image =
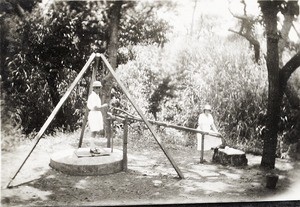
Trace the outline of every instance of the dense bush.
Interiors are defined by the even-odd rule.
[[[249,51],[245,42],[239,39],[234,42],[229,42],[223,39],[215,37],[211,37],[211,39],[199,40],[192,40],[184,39],[177,45],[166,45],[164,49],[154,46],[137,46],[134,53],[136,58],[126,64],[119,67],[118,72],[123,81],[138,104],[149,118],[153,119],[149,110],[157,102],[150,98],[160,90],[159,86],[162,84],[166,77],[170,78],[170,83],[172,91],[172,96],[161,97],[160,109],[157,113],[157,119],[163,121],[194,128],[196,127],[198,115],[202,112],[202,107],[207,103],[211,104],[214,110],[213,113],[216,124],[229,145],[238,147],[248,151],[260,152],[262,144],[261,136],[264,126],[264,117],[266,112],[267,94],[267,73],[264,65],[259,65],[253,64]],[[188,134],[181,136],[182,132],[178,132],[178,137],[183,137],[180,143],[193,144],[189,137],[195,138],[193,134]],[[169,139],[177,137],[173,132]]]
[[[117,72],[134,99],[148,119],[154,119],[193,128],[197,127],[197,119],[204,105],[208,102],[213,108],[213,114],[216,124],[230,146],[261,154],[267,104],[267,71],[263,59],[260,65],[253,63],[253,53],[248,46],[248,42],[234,35],[228,38],[221,37],[210,31],[210,26],[203,26],[202,30],[194,36],[182,37],[177,38],[168,43],[165,34],[170,27],[165,21],[159,19],[151,12],[153,8],[148,9],[149,13],[136,12],[133,6],[127,14],[125,8],[121,22],[120,47],[118,51],[120,65]],[[21,22],[16,18],[8,18],[3,22],[10,25],[6,35],[10,39],[4,71],[1,78],[1,85],[4,90],[1,99],[6,101],[2,106],[1,116],[3,132],[13,131],[17,134],[34,132],[40,128],[83,65],[88,57],[93,52],[105,52],[108,38],[107,30],[108,20],[106,14],[107,6],[100,3],[70,2],[61,2],[53,5],[45,15],[41,10],[34,10],[34,15],[25,17]],[[50,128],[62,127],[72,131],[80,127],[87,95],[87,89],[90,73],[77,87],[60,112],[62,116],[58,117]],[[279,143],[283,138],[293,143],[295,136],[285,136],[289,130],[296,128],[297,118],[289,104],[285,99],[281,116]],[[183,132],[163,127],[156,127],[165,142],[195,145],[195,134]],[[148,132],[144,133],[145,127],[142,123],[135,123],[131,125],[131,130],[137,139],[146,139],[150,140]],[[120,102],[119,106],[136,115],[135,111],[124,95],[119,94],[120,89],[116,84],[114,88]],[[9,141],[14,142],[12,138],[7,136]],[[213,24],[217,24],[217,19],[213,20]],[[211,23],[206,19],[206,25]],[[295,135],[297,130],[292,130]],[[6,129],[6,125],[12,125]]]
[[[258,154],[262,153],[263,136],[265,128],[268,90],[266,65],[263,61],[259,64],[254,64],[251,51],[247,46],[247,42],[239,38],[222,39],[215,36],[203,40],[195,39],[183,39],[166,44],[163,49],[156,46],[137,46],[132,49],[134,58],[126,64],[120,66],[117,71],[138,105],[149,119],[154,119],[180,125],[196,128],[198,116],[202,111],[202,107],[207,103],[211,104],[213,108],[213,115],[218,128],[225,138],[228,145],[250,152]],[[280,143],[288,132],[295,128],[297,121],[297,116],[285,98],[283,103],[280,126],[278,149],[280,152]],[[195,145],[195,134],[162,127],[158,127],[159,131],[165,142]],[[134,110],[124,96],[121,101],[123,106],[133,114]],[[134,124],[144,131],[142,124]],[[152,114],[155,108],[156,115]],[[164,90],[160,87],[164,85]]]
[[[12,16],[1,16],[2,20],[5,24],[9,24],[8,30],[3,38],[6,42],[7,51],[1,74],[1,87],[6,92],[4,109],[12,111],[13,117],[2,117],[2,119],[19,119],[23,132],[27,134],[38,131],[66,91],[69,85],[75,78],[89,57],[93,52],[105,53],[107,49],[107,43],[109,39],[109,35],[107,12],[112,4],[108,2],[76,2],[57,2],[50,4],[49,8],[35,8],[31,14],[26,14],[23,19]],[[148,15],[141,14],[139,18],[134,18],[136,2],[126,2],[126,6],[131,8],[131,15],[126,15],[126,8],[124,11],[120,34],[122,41],[119,43],[123,46],[147,41],[163,43],[167,41],[165,33],[169,28],[167,23],[157,18],[153,12]],[[87,95],[88,84],[91,71],[85,75],[83,81],[77,86],[76,90],[62,107],[49,127],[49,132],[54,131],[57,127],[72,131],[80,127]],[[139,33],[143,30],[143,25],[147,26],[147,32]],[[134,33],[127,37],[128,32],[134,29]],[[149,15],[154,22],[148,20]],[[139,21],[138,28],[135,21]],[[102,70],[100,74],[106,74]]]
[[[6,65],[5,70],[8,78],[3,80],[3,89],[7,95],[5,99],[6,110],[17,110],[16,116],[20,117],[21,124],[23,131],[27,134],[39,130],[56,105],[67,89],[69,85],[75,78],[88,57],[90,49],[93,45],[92,38],[95,37],[95,29],[97,25],[93,21],[92,14],[84,13],[84,10],[88,11],[90,5],[78,5],[62,3],[53,5],[47,12],[37,8],[33,11],[33,15],[26,15],[22,21],[8,18],[7,21],[15,20],[12,28],[7,37],[14,36],[15,40],[9,44],[9,54],[6,60]],[[86,87],[78,90],[80,93],[73,93],[66,103],[59,112],[49,128],[52,132],[56,127],[61,127],[65,129],[74,130],[79,126],[78,121],[82,114],[78,110],[82,108],[81,99],[86,96]],[[84,19],[91,19],[89,23],[82,20]],[[75,12],[75,8],[80,8],[80,11]],[[62,12],[55,12],[55,8],[61,11]],[[76,109],[74,106],[81,107]]]

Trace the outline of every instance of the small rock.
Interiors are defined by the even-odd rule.
[[[158,187],[162,185],[162,181],[158,180],[154,180],[153,182],[155,187]]]

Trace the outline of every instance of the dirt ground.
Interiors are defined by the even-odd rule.
[[[204,157],[206,162],[200,164],[200,152],[195,148],[171,145],[165,146],[186,178],[180,180],[176,172],[158,145],[154,142],[147,144],[135,142],[128,143],[128,171],[104,176],[71,176],[52,169],[49,164],[51,154],[66,149],[76,149],[78,144],[78,133],[65,138],[62,133],[52,137],[46,137],[41,140],[17,176],[11,184],[13,188],[7,189],[6,186],[31,149],[33,144],[29,140],[10,152],[2,151],[1,160],[1,206],[84,206],[95,205],[99,206],[118,205],[188,203],[207,203],[269,201],[288,200],[299,200],[300,178],[300,167],[299,162],[281,159],[276,160],[276,172],[280,176],[275,190],[267,189],[265,179],[266,171],[259,168],[261,157],[247,154],[248,166],[242,167],[223,166],[211,162],[213,152],[211,150],[205,151]],[[114,147],[122,150],[121,140],[116,140]]]

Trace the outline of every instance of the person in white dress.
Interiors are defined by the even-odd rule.
[[[214,134],[219,134],[219,133],[214,123],[214,120],[211,114],[212,109],[210,105],[206,104],[204,107],[203,113],[200,114],[198,120],[198,125],[197,129],[202,131]],[[222,143],[221,138],[209,135],[204,135],[204,150],[209,150],[212,148],[214,148],[220,146]],[[201,133],[197,133],[197,150],[201,150],[202,140],[201,142],[202,136],[202,134]]]
[[[101,82],[99,81],[94,81],[93,84],[93,89],[87,100],[87,106],[90,111],[89,110],[88,118],[88,122],[91,133],[90,146],[90,152],[93,153],[100,153],[100,151],[96,146],[94,142],[94,138],[96,137],[97,133],[104,129],[103,122],[103,118],[101,110],[105,107],[107,107],[107,103],[102,105],[101,100],[99,94],[101,90],[102,86]]]

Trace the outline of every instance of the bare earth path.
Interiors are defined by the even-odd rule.
[[[300,178],[300,163],[281,159],[276,160],[276,172],[280,175],[276,190],[265,189],[265,172],[259,168],[261,157],[247,154],[248,166],[240,168],[218,165],[211,163],[212,151],[205,151],[206,163],[199,164],[200,153],[194,148],[175,146],[167,146],[168,150],[185,176],[182,180],[178,179],[177,174],[157,144],[151,142],[145,146],[141,143],[134,144],[129,142],[128,157],[128,171],[110,175],[100,176],[70,176],[59,172],[49,167],[50,155],[55,152],[70,148],[75,149],[78,144],[78,134],[68,137],[61,134],[54,137],[47,137],[42,139],[12,184],[15,188],[5,189],[6,185],[30,150],[32,145],[29,141],[12,151],[8,152],[2,152],[1,161],[1,206],[58,206],[65,205],[69,206],[96,205],[113,205],[175,203],[240,202],[256,201],[299,200]],[[116,140],[115,148],[121,149],[120,140]]]

